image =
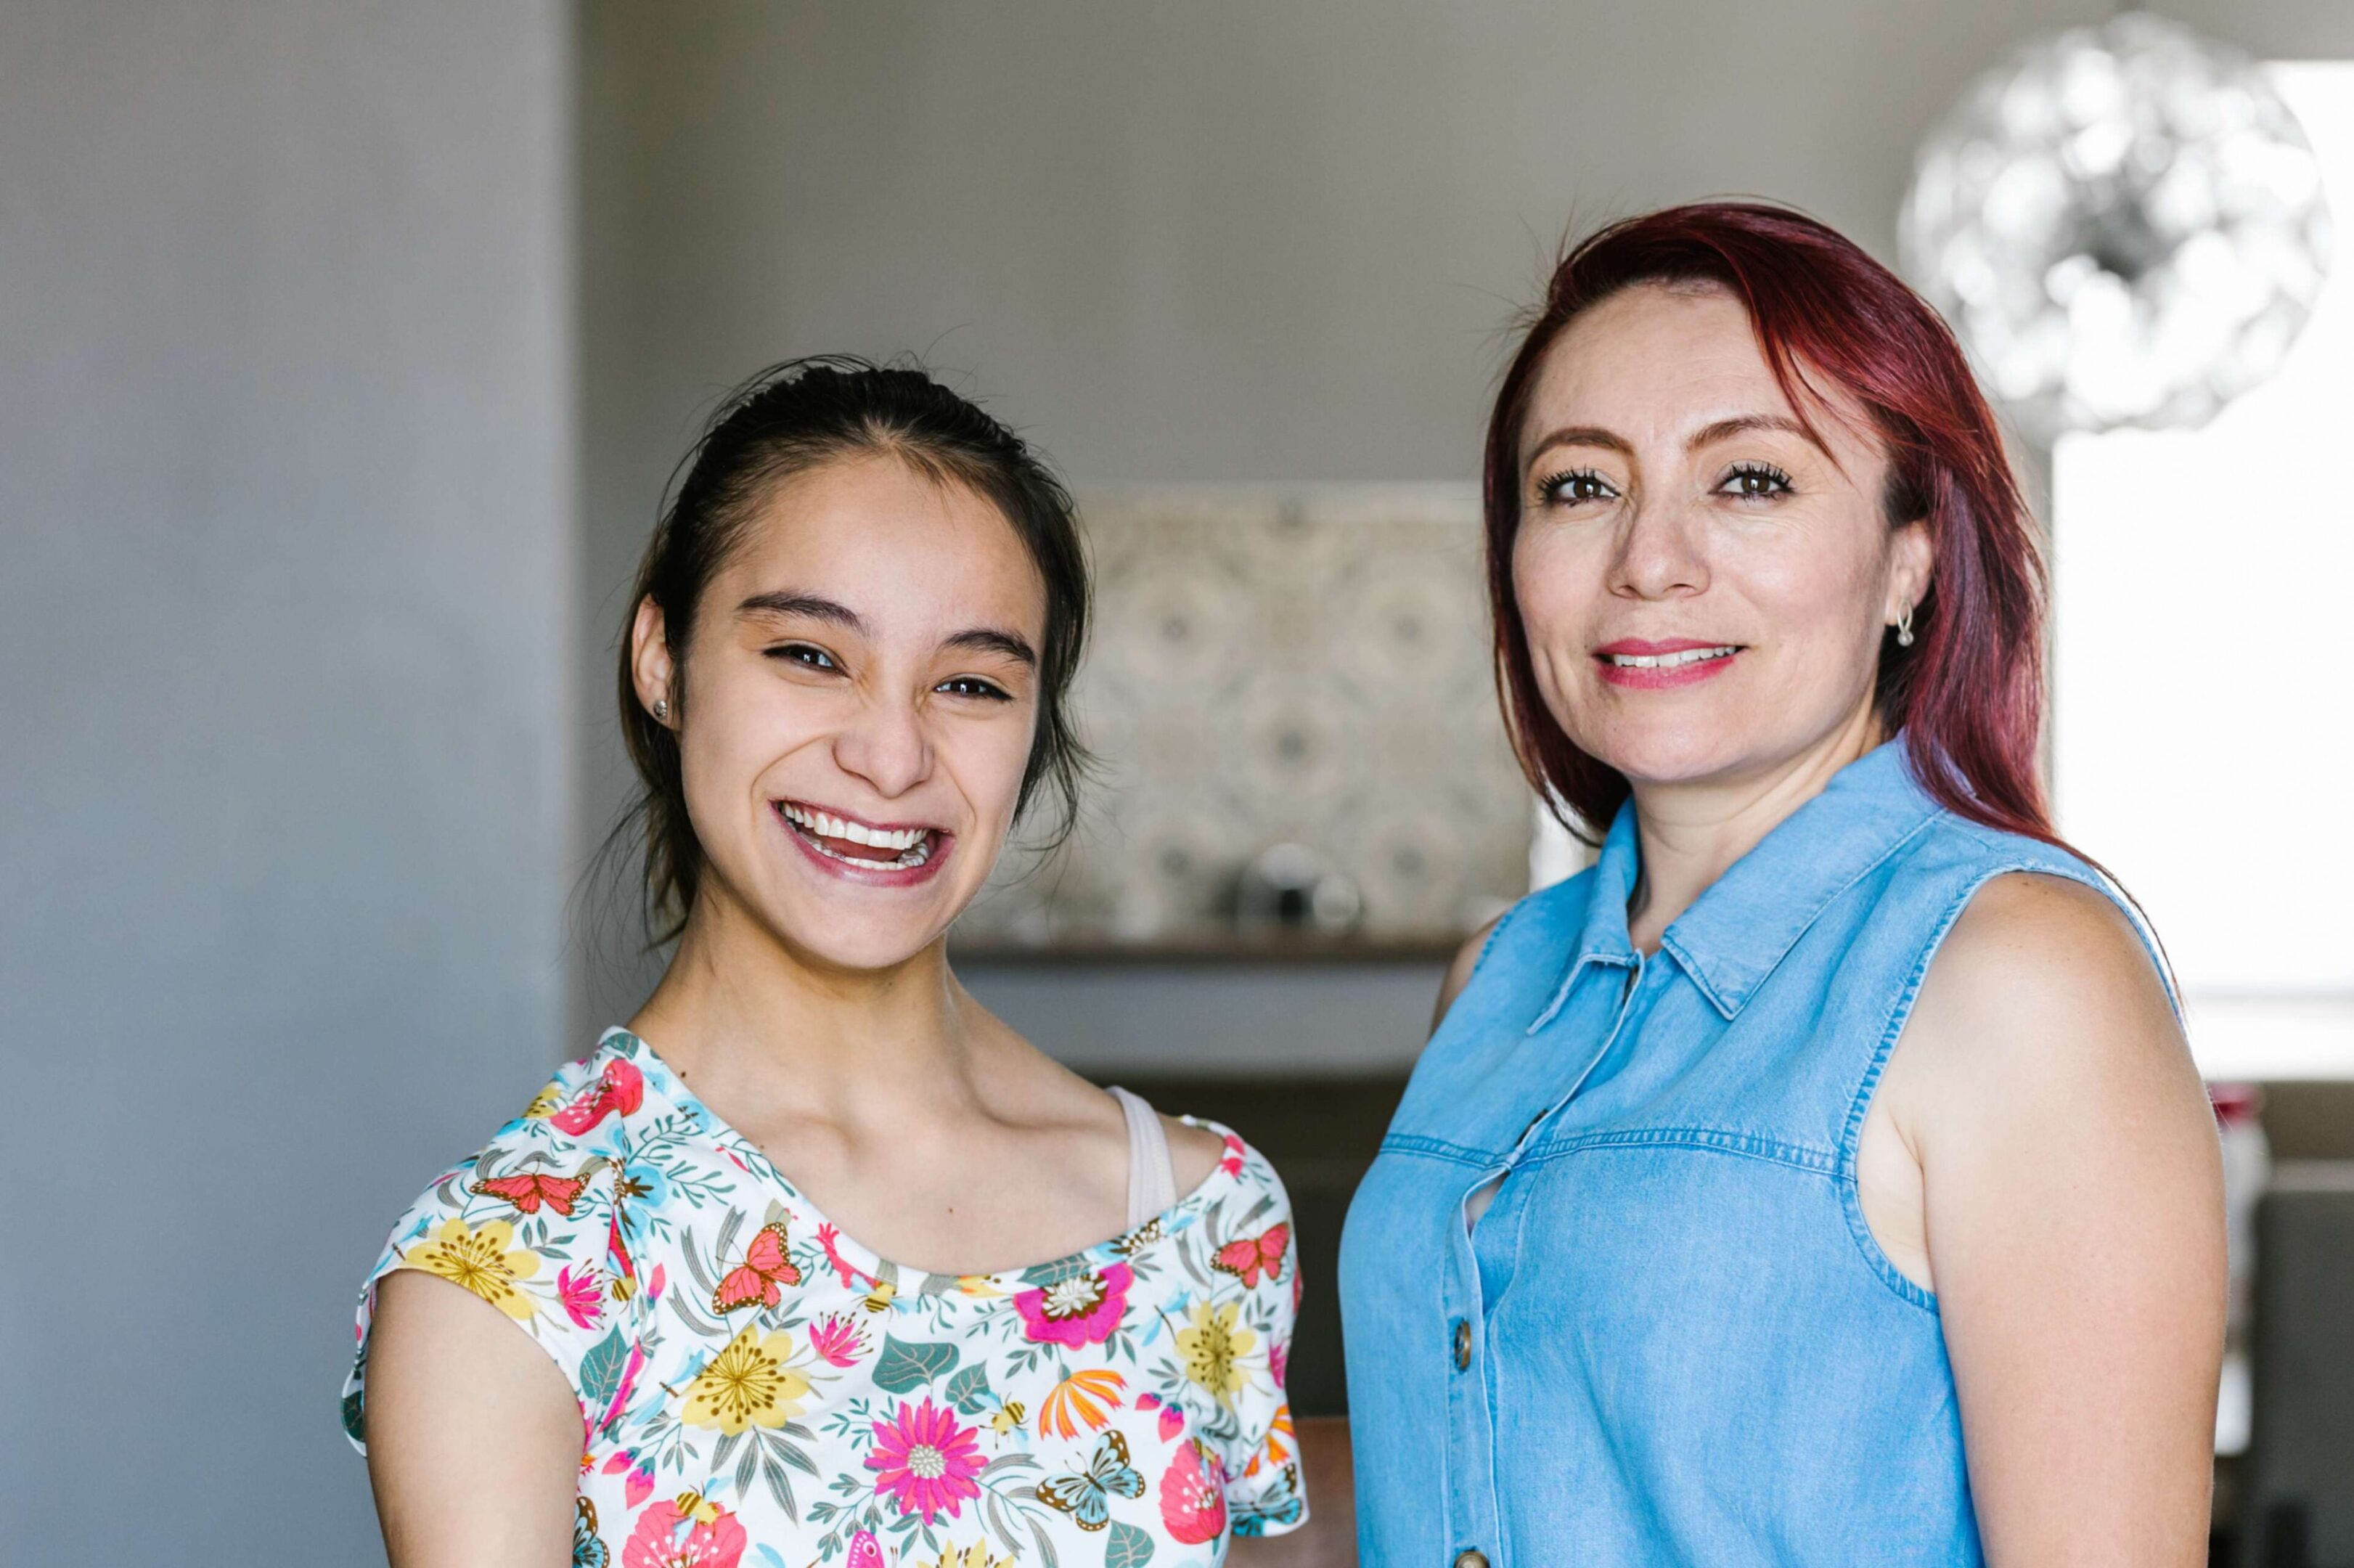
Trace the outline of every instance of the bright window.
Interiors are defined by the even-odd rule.
[[[2170,953],[2190,1006],[2192,1048],[2210,1078],[2354,1077],[2354,64],[2275,65],[2274,79],[2319,153],[2338,237],[2334,270],[2315,315],[2277,377],[2232,404],[2203,430],[2064,437],[2053,457],[2053,780],[2062,832],[2112,868],[2146,906]]]

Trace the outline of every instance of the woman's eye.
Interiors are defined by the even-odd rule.
[[[952,695],[975,697],[1000,702],[1012,701],[1011,695],[991,683],[974,677],[956,677],[940,683],[935,690]]]
[[[1787,493],[1791,488],[1788,474],[1770,464],[1744,463],[1735,465],[1719,488],[1722,493],[1744,499],[1765,498]]]
[[[808,644],[787,644],[765,650],[769,657],[815,670],[831,671],[840,668],[832,657],[822,650]]]
[[[1548,505],[1574,505],[1587,502],[1611,499],[1615,493],[1608,482],[1597,472],[1589,468],[1558,473],[1541,482],[1537,488],[1540,500]]]

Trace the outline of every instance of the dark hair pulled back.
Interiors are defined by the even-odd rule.
[[[1038,723],[1016,804],[1019,816],[1042,788],[1055,799],[1059,819],[1050,843],[1070,831],[1087,760],[1075,730],[1067,695],[1085,642],[1090,596],[1089,577],[1070,495],[1044,461],[1014,431],[908,360],[881,366],[854,355],[826,355],[786,361],[754,375],[723,399],[674,472],[670,494],[640,564],[620,641],[618,685],[622,737],[642,789],[614,838],[642,834],[643,890],[649,927],[665,941],[682,930],[698,889],[705,854],[688,816],[677,735],[646,711],[636,694],[630,629],[639,605],[650,598],[662,611],[674,670],[670,724],[690,723],[685,664],[705,589],[753,524],[763,501],[786,479],[844,459],[888,456],[939,482],[960,485],[998,508],[1020,537],[1044,581],[1046,612],[1040,660]]]

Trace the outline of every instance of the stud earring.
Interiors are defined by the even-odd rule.
[[[1913,605],[1908,602],[1901,609],[1895,624],[1897,643],[1899,647],[1908,648],[1914,645],[1915,639],[1913,628]]]
[[[666,722],[669,715],[670,705],[667,697],[657,697],[652,706],[652,715],[659,722]]]

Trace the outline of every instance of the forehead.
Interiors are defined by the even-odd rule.
[[[1725,419],[1761,415],[1802,418],[1816,428],[1840,461],[1871,455],[1861,411],[1835,388],[1795,409],[1774,376],[1744,304],[1722,288],[1637,284],[1590,307],[1569,324],[1546,353],[1532,387],[1522,432],[1523,451],[1547,430],[1573,425],[1607,429],[1636,446],[1681,441],[1691,432]]]
[[[822,595],[845,604],[879,630],[926,633],[993,623],[1040,635],[1045,612],[1044,582],[1027,546],[1000,508],[960,482],[934,477],[896,457],[865,456],[824,463],[780,481],[756,504],[745,534],[720,573],[719,584],[731,601],[747,593],[788,589]]]

